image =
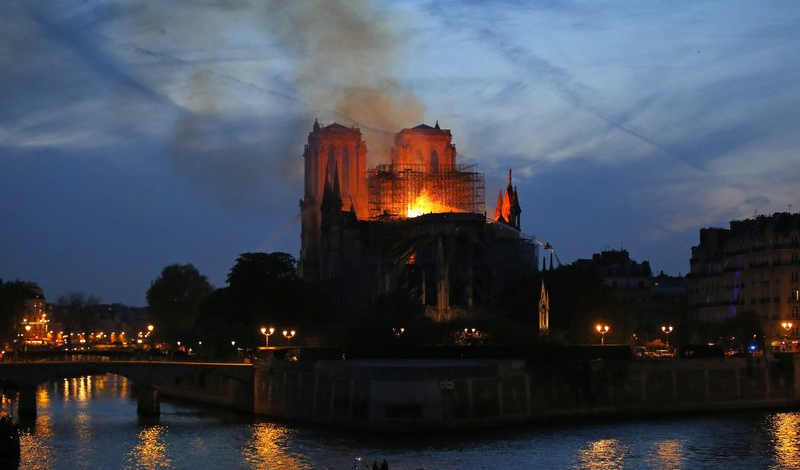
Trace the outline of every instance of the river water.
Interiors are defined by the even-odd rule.
[[[119,376],[107,375],[65,379],[42,386],[37,393],[37,416],[35,422],[21,423],[22,462],[19,469],[148,469],[259,469],[282,470],[314,469],[353,470],[356,456],[361,458],[362,466],[386,459],[391,470],[534,469],[585,469],[606,470],[629,469],[800,469],[800,412],[751,412],[646,418],[631,420],[528,425],[509,428],[431,435],[393,437],[277,423],[219,409],[163,400],[159,419],[137,418],[135,398],[131,395],[131,382]],[[3,400],[2,407],[13,413],[15,403]]]

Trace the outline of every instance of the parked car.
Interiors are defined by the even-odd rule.
[[[674,353],[672,350],[664,349],[659,349],[653,352],[653,357],[660,358],[670,358],[674,357]]]

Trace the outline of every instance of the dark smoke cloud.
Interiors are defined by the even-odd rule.
[[[423,106],[414,93],[395,79],[402,62],[405,41],[402,35],[402,16],[396,11],[380,10],[373,2],[365,0],[315,0],[299,2],[286,2],[275,0],[269,2],[266,18],[281,42],[294,57],[294,75],[297,89],[307,104],[307,114],[324,120],[360,125],[368,143],[371,163],[385,159],[395,133],[401,129],[420,122],[423,115]]]
[[[316,0],[292,2],[274,0],[254,5],[250,15],[256,21],[242,24],[268,37],[275,48],[263,51],[265,61],[277,55],[290,66],[289,83],[279,83],[284,76],[277,73],[260,81],[248,82],[220,69],[203,64],[195,66],[185,60],[172,57],[177,66],[193,69],[188,85],[192,99],[192,110],[181,114],[174,128],[172,157],[175,169],[196,180],[211,182],[227,204],[248,203],[257,187],[272,183],[301,195],[301,189],[284,187],[287,180],[299,186],[302,175],[302,149],[314,118],[325,124],[335,121],[348,125],[360,125],[368,145],[371,164],[386,160],[395,132],[418,122],[423,114],[423,106],[413,93],[394,78],[403,52],[397,13],[376,8],[373,2],[362,0]],[[270,104],[266,116],[261,113],[245,113],[233,118],[220,111],[228,104],[221,101],[221,87],[235,87],[261,95],[259,101]],[[216,2],[217,15],[230,15],[230,20],[242,19],[242,11],[227,2]],[[194,27],[202,31],[212,25],[199,24]],[[150,56],[157,54],[149,46],[145,48]],[[210,16],[208,21],[220,21],[219,16]]]

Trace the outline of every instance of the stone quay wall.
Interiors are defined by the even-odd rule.
[[[160,395],[195,402],[230,408],[249,413],[253,411],[253,394],[254,384],[252,375],[244,378],[221,372],[207,366],[199,366],[193,367],[185,367],[185,372],[159,384],[157,388]]]
[[[255,366],[254,413],[275,418],[391,432],[466,428],[562,418],[609,417],[674,412],[796,407],[800,402],[800,360],[790,354],[757,363],[741,358],[723,358],[653,361],[619,360],[531,361],[521,360],[439,360],[271,361]]]

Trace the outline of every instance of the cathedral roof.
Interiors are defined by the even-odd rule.
[[[335,122],[327,126],[325,126],[325,129],[334,130],[350,130],[350,128],[341,124]]]

